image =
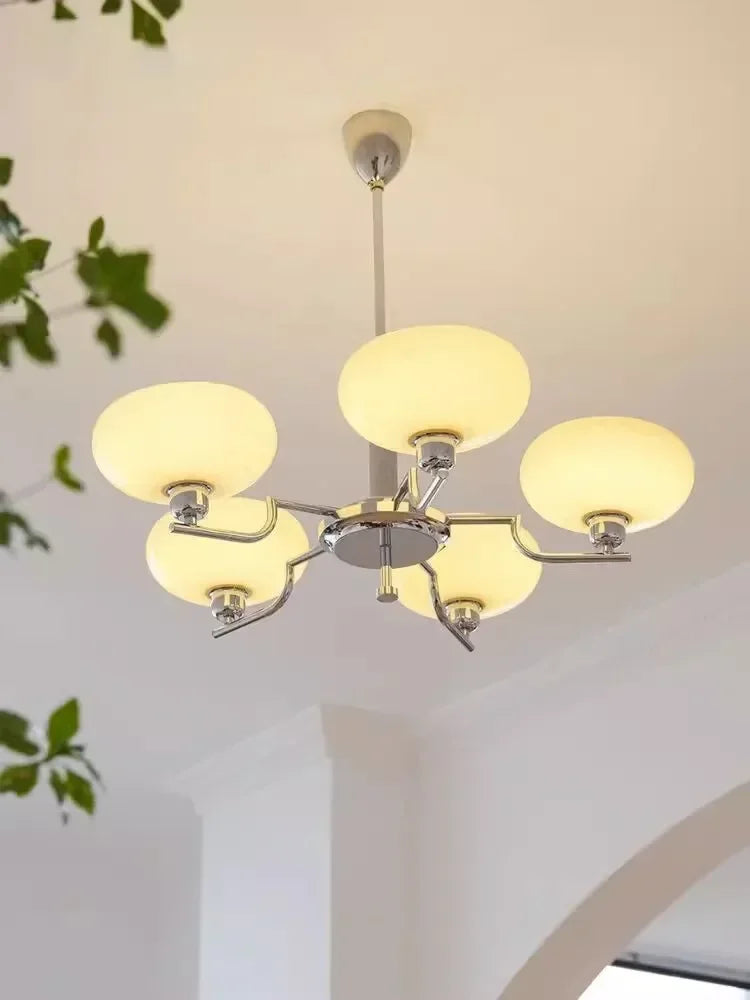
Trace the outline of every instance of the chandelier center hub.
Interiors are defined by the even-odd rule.
[[[411,511],[407,503],[395,504],[392,499],[372,498],[341,509],[336,520],[321,526],[319,541],[343,562],[363,568],[378,569],[381,565],[381,529],[390,528],[391,564],[393,568],[401,568],[429,560],[449,540],[450,530],[445,515],[433,509],[426,512]]]

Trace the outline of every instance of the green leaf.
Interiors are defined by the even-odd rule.
[[[152,6],[157,10],[160,15],[166,19],[170,19],[180,8],[182,4],[182,0],[150,0]]]
[[[121,336],[119,331],[109,319],[105,318],[100,324],[96,333],[96,339],[106,347],[109,353],[110,357],[115,358],[120,356],[121,352]]]
[[[54,20],[72,20],[77,19],[77,15],[60,0],[56,0],[54,7],[54,12],[53,16]]]
[[[49,776],[49,783],[54,793],[59,805],[63,805],[66,799],[68,793],[66,780],[60,772],[52,770]]]
[[[0,199],[0,236],[3,236],[11,246],[16,246],[25,230],[18,216],[13,213],[6,201]]]
[[[6,157],[0,157],[0,186],[7,185],[10,181],[13,169],[13,160]]]
[[[37,784],[39,768],[35,763],[26,765],[17,765],[6,767],[0,774],[0,794],[13,793],[19,797],[23,797],[29,794]]]
[[[60,751],[77,734],[79,727],[79,705],[77,699],[70,699],[51,714],[47,724],[48,756],[52,757]]]
[[[51,245],[49,240],[38,238],[30,238],[25,240],[21,243],[19,248],[26,254],[29,265],[29,270],[40,270],[44,268],[46,262],[46,258]]]
[[[99,217],[90,224],[88,235],[88,250],[93,252],[97,250],[103,236],[105,227],[103,217]]]
[[[164,46],[166,41],[159,21],[135,0],[131,0],[132,20],[132,38],[137,41],[141,41],[150,46]]]
[[[90,292],[86,305],[96,308],[115,305],[131,315],[149,330],[156,331],[164,325],[169,317],[169,307],[147,290],[147,274],[151,256],[145,251],[119,253],[111,247],[103,247],[94,254],[88,253],[79,254],[77,273]]]
[[[69,756],[75,760],[84,767],[95,782],[104,787],[104,783],[100,773],[89,759],[85,755],[85,746],[80,745],[65,746],[59,756]]]
[[[94,780],[103,787],[104,784],[100,773],[91,762],[90,760],[81,753],[74,755],[86,769]]]
[[[4,546],[10,548],[12,544],[12,528],[18,528],[25,536],[25,543],[28,548],[39,548],[49,552],[50,546],[46,538],[36,533],[22,516],[15,511],[7,510],[0,510],[0,547]]]
[[[28,738],[28,732],[29,724],[27,720],[13,712],[0,710],[0,744],[15,752],[28,756],[32,756],[39,753],[40,748]]]
[[[24,287],[25,281],[25,272],[23,268],[23,259],[13,250],[0,257],[0,304],[17,299]]]
[[[133,316],[150,331],[155,332],[162,328],[168,319],[170,312],[165,303],[153,295],[145,291],[137,291],[113,300],[119,307]]]
[[[84,484],[72,474],[69,467],[71,452],[70,446],[66,445],[61,445],[55,452],[53,458],[53,478],[68,489],[72,491],[80,492],[84,490]]]
[[[91,783],[85,778],[73,771],[67,769],[66,773],[67,777],[66,786],[68,795],[75,804],[89,815],[93,815],[96,807],[96,798],[94,790]]]
[[[11,365],[11,355],[10,350],[12,341],[17,337],[18,329],[16,324],[7,323],[5,324],[0,324],[0,366],[8,369]]]
[[[123,0],[105,0],[101,8],[101,14],[107,14],[117,13],[122,9]]]
[[[23,296],[26,310],[26,322],[18,326],[18,335],[28,355],[41,363],[53,363],[56,359],[56,355],[49,338],[49,319],[47,314],[38,302],[28,296]]]

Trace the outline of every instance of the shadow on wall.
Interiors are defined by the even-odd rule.
[[[750,843],[750,785],[750,781],[737,787],[681,821],[630,860],[601,885],[553,932],[513,978],[502,994],[501,1000],[527,1000],[548,995],[550,983],[554,983],[555,1000],[577,1000],[606,965],[631,942],[641,930],[692,886]]]

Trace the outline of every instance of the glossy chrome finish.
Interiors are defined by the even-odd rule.
[[[589,530],[589,536],[593,546],[597,551],[610,555],[623,544],[626,538],[627,528],[631,520],[625,513],[609,512],[596,512],[588,515],[583,519]]]
[[[395,503],[392,498],[371,498],[365,501],[340,509],[336,520],[320,529],[319,541],[345,563],[363,568],[380,569],[382,565],[381,554],[381,528],[390,528],[390,545],[391,567],[398,568],[416,564],[430,558],[448,541],[450,533],[446,523],[445,515],[433,510],[429,514],[412,510],[406,502]]]
[[[419,564],[428,576],[431,599],[436,616],[442,625],[469,651],[474,652],[473,644],[460,626],[452,621],[448,612],[440,597],[437,574],[433,568],[426,561]]]
[[[441,472],[448,473],[455,467],[456,451],[461,442],[461,436],[449,431],[431,431],[429,432],[422,432],[412,437],[410,443],[415,447],[417,454],[417,464],[419,468],[428,473],[437,474]]]
[[[546,564],[608,563],[619,562],[631,562],[631,553],[621,552],[551,553],[534,551],[526,546],[520,536],[520,515],[450,514],[448,518],[448,525],[486,525],[490,524],[505,525],[509,527],[513,541],[521,553],[531,560]]]
[[[380,576],[379,585],[376,595],[378,601],[382,603],[392,603],[398,600],[398,590],[393,586],[392,569],[392,546],[391,527],[388,525],[380,528]]]
[[[435,474],[432,481],[416,504],[415,510],[422,512],[426,510],[437,495],[448,478],[448,471],[440,468]]]
[[[209,485],[201,483],[182,482],[169,485],[164,491],[169,500],[170,511],[176,522],[186,525],[193,525],[207,515],[209,508],[209,496],[212,491]]]
[[[213,630],[212,634],[214,638],[222,637],[238,629],[269,617],[281,609],[290,597],[294,587],[294,571],[295,567],[322,555],[328,550],[319,545],[305,553],[287,562],[285,584],[280,594],[270,603],[230,623]]]
[[[483,605],[480,601],[469,599],[459,599],[448,602],[445,606],[448,617],[461,631],[467,634],[476,630],[480,624]]]
[[[337,508],[329,506],[325,506],[301,503],[295,501],[283,500],[278,499],[274,501],[279,508],[297,512],[310,514],[328,518],[336,518],[338,514]]]
[[[395,178],[408,155],[411,141],[411,126],[407,119],[396,112],[380,109],[368,109],[355,114],[345,122],[342,129],[344,144],[353,167],[362,180],[370,186],[374,183],[386,184]]]
[[[361,138],[352,154],[352,164],[359,177],[372,189],[377,187],[381,189],[398,175],[401,167],[401,151],[393,138],[381,132],[366,135]]]
[[[247,533],[221,529],[211,529],[183,523],[170,523],[169,528],[170,532],[217,540],[240,543],[255,543],[268,536],[276,526],[278,518],[278,507],[280,506],[274,498],[268,497],[266,502],[267,511],[265,524],[256,532]]]
[[[232,586],[225,586],[211,589],[208,594],[211,601],[211,612],[214,618],[223,624],[227,624],[237,621],[245,612],[247,599],[249,592],[244,588]]]

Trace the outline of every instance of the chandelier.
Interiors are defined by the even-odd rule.
[[[374,262],[375,335],[345,363],[337,386],[344,418],[369,444],[370,496],[342,507],[271,498],[262,501],[240,496],[272,464],[278,441],[272,416],[258,400],[237,387],[205,382],[179,382],[147,387],[118,399],[103,412],[93,429],[93,455],[102,475],[127,495],[170,507],[149,533],[146,547],[147,563],[157,582],[176,597],[209,607],[218,624],[211,633],[217,638],[272,616],[284,606],[308,563],[324,554],[379,573],[378,601],[399,601],[411,611],[437,619],[468,651],[479,622],[517,606],[533,592],[545,564],[630,562],[630,555],[622,549],[627,534],[662,523],[684,504],[693,486],[694,470],[689,450],[670,430],[638,418],[609,416],[574,419],[548,429],[531,443],[520,464],[520,485],[528,504],[550,523],[588,536],[590,548],[582,552],[543,552],[516,514],[446,513],[434,506],[461,453],[497,440],[518,422],[527,405],[531,388],[526,362],[511,343],[487,331],[458,325],[421,326],[386,332],[383,239],[383,191],[404,165],[411,143],[411,126],[399,113],[365,110],[345,122],[343,133],[349,160],[372,194]],[[304,527],[292,512],[319,516],[316,541],[311,548]],[[412,464],[399,482],[397,454],[412,455]]]

